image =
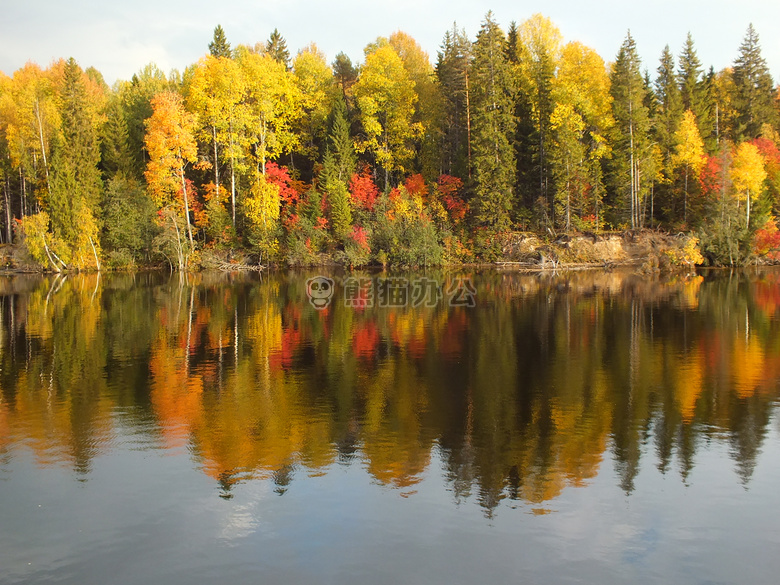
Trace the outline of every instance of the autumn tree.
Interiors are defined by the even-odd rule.
[[[701,138],[694,113],[690,110],[686,110],[678,129],[674,134],[675,146],[675,152],[672,157],[672,169],[684,168],[684,209],[683,220],[686,225],[688,221],[689,177],[697,179],[700,172],[705,162],[704,144]]]
[[[244,100],[246,92],[246,85],[242,69],[234,60],[224,57],[214,57],[210,55],[200,61],[194,69],[189,82],[187,101],[188,108],[198,116],[198,138],[211,143],[212,165],[214,174],[215,194],[218,201],[220,194],[220,151],[229,164],[232,220],[235,229],[236,211],[236,170],[243,170],[242,163],[248,113]]]
[[[185,173],[186,164],[195,162],[197,155],[197,148],[194,134],[196,125],[195,116],[185,110],[182,98],[179,94],[169,91],[158,94],[152,101],[153,114],[148,120],[145,144],[150,158],[145,175],[150,194],[158,208],[170,207],[176,210],[180,199],[191,251],[195,249],[191,226],[189,201]],[[184,269],[184,264],[180,258],[180,268]],[[178,233],[174,215],[172,219]]]
[[[609,155],[608,134],[613,124],[611,105],[612,99],[609,93],[610,82],[605,63],[595,51],[579,43],[573,42],[567,44],[562,50],[558,73],[553,83],[552,96],[556,104],[550,119],[551,125],[550,157],[557,202],[564,209],[565,228],[570,231],[572,220],[572,207],[577,210],[578,220],[586,211],[592,218],[589,227],[597,229],[601,221],[601,203],[604,193],[604,187],[601,168],[602,160]]]
[[[754,143],[744,142],[738,146],[731,171],[731,177],[740,201],[744,200],[746,204],[746,225],[750,227],[751,203],[761,195],[764,181],[767,175],[765,170],[763,157]]]
[[[414,90],[417,95],[412,122],[418,125],[420,133],[416,159],[414,166],[416,171],[420,172],[429,179],[439,174],[439,154],[441,142],[440,136],[443,112],[443,100],[440,88],[435,82],[434,70],[427,54],[413,38],[405,33],[398,31],[389,36],[389,43],[398,53],[411,80],[414,84]]]
[[[414,141],[420,136],[422,129],[420,124],[413,121],[417,96],[414,83],[395,49],[388,44],[380,47],[367,55],[358,80],[354,87],[354,93],[365,137],[358,142],[358,149],[363,152],[369,152],[383,169],[385,177],[385,189],[389,188],[391,173],[404,173],[412,162],[415,154]]]
[[[301,104],[302,114],[299,119],[300,148],[298,152],[311,161],[315,161],[320,153],[320,148],[327,132],[327,118],[330,111],[333,98],[334,79],[332,70],[325,60],[325,56],[316,45],[311,44],[300,51],[293,62],[293,75],[301,97]]]
[[[295,131],[295,123],[300,114],[300,94],[291,76],[283,64],[265,54],[260,55],[241,48],[238,58],[245,82],[244,104],[246,108],[246,132],[245,145],[254,163],[254,174],[265,175],[265,163],[289,152],[298,145],[299,137]]]
[[[538,171],[538,197],[550,207],[549,171],[548,150],[551,137],[550,118],[555,107],[552,95],[553,82],[560,57],[562,36],[559,30],[550,19],[540,14],[536,14],[519,25],[518,58],[523,87],[530,105],[536,136],[536,146],[532,161],[526,161],[526,165],[533,164]]]
[[[50,190],[50,170],[52,151],[52,141],[58,137],[61,122],[58,102],[64,67],[64,63],[57,63],[45,71],[33,63],[29,63],[13,73],[13,77],[5,83],[6,88],[0,99],[0,117],[4,122],[8,151],[13,166],[19,175],[19,189],[20,211],[22,217],[35,207],[36,198],[42,199]]]

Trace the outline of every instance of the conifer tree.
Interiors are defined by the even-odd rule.
[[[230,45],[227,41],[225,33],[221,25],[217,25],[214,30],[212,42],[207,46],[211,55],[218,58],[220,57],[231,58],[231,50]]]
[[[471,151],[470,144],[471,122],[471,100],[469,79],[471,67],[472,45],[465,32],[454,24],[452,30],[446,32],[439,51],[435,71],[438,82],[442,92],[444,103],[442,161],[442,171],[446,174],[455,175],[465,179],[471,176]]]
[[[561,33],[551,20],[540,14],[536,14],[522,23],[519,30],[520,40],[519,47],[519,67],[521,74],[520,84],[525,90],[533,124],[536,143],[531,151],[532,159],[525,164],[535,166],[536,180],[536,195],[550,209],[552,193],[548,155],[552,134],[550,118],[555,107],[552,95],[552,88],[560,57],[562,38]]]
[[[334,104],[329,142],[323,161],[323,167],[320,173],[319,180],[321,186],[325,191],[330,213],[330,226],[335,237],[342,240],[349,232],[352,222],[352,209],[347,184],[355,171],[356,165],[356,157],[345,114],[346,107],[340,99]]]
[[[291,67],[290,60],[290,55],[286,41],[281,35],[276,27],[271,34],[268,41],[266,42],[265,51],[271,57],[278,62],[283,64],[289,72]]]
[[[493,18],[492,13],[488,11],[474,46],[473,79],[474,115],[472,137],[477,200],[476,209],[478,223],[491,233],[509,229],[515,179],[515,161],[512,140],[515,128],[514,105],[515,86],[505,52],[505,36]]]
[[[701,137],[708,140],[713,133],[712,109],[706,80],[703,75],[703,69],[695,49],[692,37],[689,31],[679,61],[679,72],[678,77],[683,111],[689,110],[694,114]]]
[[[357,157],[354,150],[354,145],[350,135],[349,126],[346,116],[346,106],[343,100],[337,99],[334,104],[332,115],[331,131],[329,136],[330,146],[330,151],[334,157],[335,171],[335,177],[339,180],[347,183],[355,172],[357,163]]]
[[[48,200],[54,235],[70,247],[70,255],[77,265],[85,265],[89,256],[87,252],[93,251],[98,268],[97,251],[88,249],[95,246],[98,228],[97,224],[98,210],[102,189],[102,182],[98,165],[100,161],[100,146],[94,109],[90,107],[88,94],[83,78],[83,72],[74,59],[70,58],[65,64],[63,87],[61,95],[62,135],[54,154],[52,187]]]
[[[626,214],[632,228],[637,228],[643,225],[644,198],[648,185],[643,181],[642,164],[650,160],[650,143],[648,134],[650,125],[648,108],[645,104],[646,92],[644,81],[640,70],[641,64],[634,41],[629,32],[617,56],[611,75],[611,92],[613,99],[613,112],[615,119],[613,138],[612,182],[620,219]]]
[[[672,180],[673,176],[672,157],[674,153],[675,141],[674,136],[679,126],[683,112],[682,102],[677,75],[675,71],[675,60],[667,44],[661,56],[654,87],[655,91],[655,109],[653,117],[653,136],[661,153],[664,178],[660,183],[657,195],[667,208],[673,205]]]
[[[765,60],[762,56],[758,35],[751,23],[741,46],[739,55],[734,64],[733,73],[734,95],[733,99],[736,110],[736,123],[735,134],[737,139],[751,139],[760,136],[761,127],[765,122],[775,126],[777,119],[777,111],[774,106],[775,88]]]

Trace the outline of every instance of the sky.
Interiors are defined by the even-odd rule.
[[[152,61],[165,71],[184,69],[205,55],[215,26],[221,23],[232,46],[264,42],[276,27],[285,39],[292,54],[314,41],[331,61],[342,50],[356,63],[363,61],[363,47],[376,38],[401,30],[414,37],[434,62],[444,34],[455,22],[473,39],[489,9],[505,31],[511,21],[521,22],[538,11],[551,18],[561,31],[565,41],[576,40],[594,48],[607,62],[613,60],[629,29],[636,41],[644,67],[654,74],[662,50],[667,43],[677,57],[690,31],[703,67],[719,69],[732,65],[749,23],[753,23],[759,35],[763,54],[777,83],[780,78],[780,2],[772,0],[664,0],[635,3],[622,0],[536,0],[450,0],[446,1],[398,0],[375,2],[368,0],[273,0],[197,2],[178,0],[137,0],[118,2],[111,0],[3,0],[0,21],[0,70],[9,75],[30,60],[44,67],[59,58],[74,57],[82,67],[96,66],[109,84],[128,78]]]

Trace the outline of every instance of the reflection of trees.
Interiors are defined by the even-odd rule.
[[[93,458],[108,446],[116,425],[142,428],[150,441],[188,450],[228,497],[236,483],[255,478],[271,481],[280,495],[293,485],[297,473],[323,474],[334,462],[362,464],[378,483],[408,490],[429,468],[434,448],[442,457],[445,475],[457,500],[475,496],[489,515],[504,497],[537,504],[557,497],[567,486],[581,486],[596,475],[605,457],[613,460],[622,488],[629,493],[648,448],[663,474],[675,468],[686,481],[702,442],[727,438],[741,481],[749,482],[777,398],[780,375],[780,281],[775,274],[721,275],[662,281],[610,273],[574,273],[558,277],[491,272],[469,275],[477,287],[477,308],[423,307],[351,309],[336,300],[326,311],[316,311],[305,299],[305,276],[294,274],[254,276],[201,275],[169,279],[167,275],[93,276],[7,281],[0,288],[0,332],[0,460],[21,436],[42,463],[65,462],[84,476]],[[440,273],[427,276],[447,284],[454,276]]]

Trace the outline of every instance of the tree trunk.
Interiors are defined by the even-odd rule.
[[[185,218],[186,222],[189,241],[191,250],[194,250],[194,245],[190,221],[189,212],[188,198],[185,179],[184,170],[182,165],[180,165],[180,173],[183,193],[183,197],[185,210]]]
[[[37,98],[36,97],[35,105],[35,109],[36,119],[38,123],[39,135],[41,147],[45,173],[47,190],[50,192],[49,175],[44,138],[43,133],[42,121],[40,113],[40,106]]]
[[[4,182],[4,197],[6,217],[6,229],[7,243],[11,244],[13,242],[12,221],[10,197],[9,192],[9,183],[7,178]]]
[[[219,172],[218,151],[218,147],[216,133],[216,127],[212,125],[213,144],[214,152],[214,161],[215,179],[216,193],[218,199],[219,197]]]
[[[468,71],[465,72],[466,106],[466,116],[467,138],[467,148],[468,170],[468,175],[469,181],[472,177],[472,169],[471,132],[470,103],[470,94],[468,76]]]

